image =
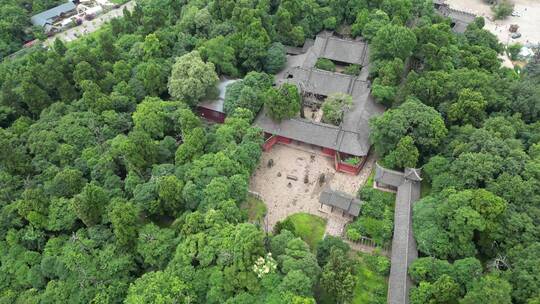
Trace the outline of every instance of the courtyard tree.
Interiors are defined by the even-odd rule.
[[[168,85],[170,95],[175,99],[180,101],[184,101],[191,105],[196,105],[199,100],[215,91],[218,80],[218,77],[214,69],[214,65],[210,62],[206,63],[201,59],[199,52],[193,51],[176,59],[176,62],[174,63]]]
[[[301,105],[301,97],[298,91],[298,89],[295,85],[284,83],[278,89],[270,88],[265,94],[264,98],[265,102],[264,103],[268,112],[269,116],[274,119],[280,121],[284,119],[288,119],[293,117],[299,113]]]
[[[322,119],[324,122],[332,124],[337,126],[341,124],[344,114],[353,106],[352,100],[352,96],[342,93],[334,93],[327,97],[324,102],[322,106],[323,115]]]
[[[250,110],[254,114],[258,113],[264,102],[264,95],[267,90],[272,87],[273,82],[273,78],[272,76],[262,72],[249,72],[244,78],[228,85],[225,93],[224,108],[225,112],[230,115],[238,109],[242,108]]]

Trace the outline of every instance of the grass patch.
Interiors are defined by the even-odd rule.
[[[241,204],[241,209],[247,211],[248,221],[252,223],[258,223],[262,224],[265,216],[267,212],[267,208],[263,201],[250,194],[249,194],[245,202]]]
[[[313,251],[315,249],[317,244],[323,237],[325,230],[326,224],[326,220],[320,217],[313,215],[305,213],[299,213],[291,215],[287,218],[293,225],[295,230],[295,234],[307,243]]]
[[[370,268],[363,259],[368,254],[358,253],[358,265],[357,282],[354,293],[352,304],[359,304],[378,303],[382,304],[386,303],[387,283],[387,279]]]

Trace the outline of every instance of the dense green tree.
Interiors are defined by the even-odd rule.
[[[323,240],[317,243],[316,252],[318,264],[322,267],[327,264],[328,259],[330,255],[330,253],[333,248],[337,248],[341,250],[346,254],[350,249],[349,245],[341,239],[337,237],[331,236],[326,236]]]
[[[206,41],[199,49],[200,54],[201,52],[201,57],[205,60],[214,64],[216,71],[218,75],[224,74],[232,76],[237,76],[238,72],[236,67],[235,56],[235,50],[229,45],[229,41],[224,36],[219,36]]]
[[[134,244],[137,237],[137,231],[139,220],[139,212],[136,206],[135,206],[130,202],[123,201],[122,199],[113,199],[108,216],[112,224],[113,231],[115,235],[117,244],[121,247],[127,248],[131,248]]]
[[[481,94],[473,91],[469,89],[465,89],[459,92],[459,96],[457,102],[451,105],[449,109],[448,116],[449,120],[453,122],[460,122],[464,124],[469,123],[476,126],[479,126],[485,116],[485,110],[487,103]]]
[[[406,27],[392,24],[381,27],[373,38],[372,45],[374,52],[372,56],[379,59],[390,59],[399,58],[403,60],[410,56],[417,43],[415,35],[411,30]]]
[[[165,85],[167,77],[169,71],[166,63],[160,60],[154,60],[156,59],[141,63],[135,67],[135,76],[142,84],[146,93],[152,96],[158,96],[167,90]]]
[[[189,303],[195,300],[195,296],[191,294],[189,286],[176,276],[167,272],[158,271],[146,273],[132,284],[131,284],[126,298],[125,303],[160,303],[164,304],[173,303]]]
[[[288,273],[285,276],[279,287],[283,292],[291,292],[298,295],[303,296],[308,296],[312,295],[312,283],[311,279],[304,274],[301,270],[293,270]]]
[[[424,105],[415,99],[410,99],[397,108],[387,111],[382,115],[369,122],[372,128],[371,140],[374,144],[375,149],[379,154],[384,155],[395,148],[403,136],[410,135],[416,145],[421,153],[428,153],[438,147],[438,146],[447,134],[447,130],[440,114],[432,108]]]
[[[177,100],[184,101],[191,105],[194,105],[205,96],[209,96],[215,89],[218,79],[217,75],[214,69],[214,65],[210,62],[206,63],[201,59],[200,54],[196,51],[194,51],[176,59],[176,61],[172,68],[172,70],[168,85],[170,95]]]
[[[323,268],[320,284],[322,285],[325,291],[333,296],[337,303],[347,303],[354,297],[354,290],[357,282],[355,276],[357,267],[354,261],[346,256],[346,252],[338,248],[332,248],[326,264]]]
[[[450,190],[443,192],[438,198],[428,197],[414,205],[414,218],[416,222],[414,228],[419,250],[441,258],[456,257],[465,257],[474,255],[483,244],[495,241],[499,238],[497,231],[507,206],[506,201],[499,197],[483,189],[459,191]]]
[[[264,94],[273,84],[273,77],[265,73],[254,72],[250,72],[241,80],[235,82],[228,85],[225,95],[224,105],[224,109],[226,113],[230,114],[234,112],[239,108],[244,108],[250,110],[253,114],[258,113],[264,102]]]
[[[165,228],[160,228],[154,224],[150,223],[142,227],[139,231],[136,248],[137,252],[142,258],[146,269],[155,270],[164,269],[172,256],[175,247],[178,241],[175,236],[175,232],[171,229]]]
[[[264,69],[267,73],[272,74],[278,73],[280,71],[284,68],[287,60],[285,47],[280,43],[273,43],[268,50],[264,65]]]
[[[536,296],[540,285],[540,281],[536,275],[536,270],[540,262],[538,253],[540,250],[540,243],[537,241],[525,247],[523,246],[519,246],[510,250],[509,254],[512,267],[511,271],[507,274],[509,282],[512,284],[512,290],[511,294],[516,303],[525,303]],[[508,288],[504,282],[497,282],[492,280],[492,284],[484,283],[489,289],[498,287],[506,288],[501,291],[497,291],[497,295],[501,295],[501,299],[507,299],[506,294],[503,294],[504,291],[508,291]],[[482,286],[478,286],[480,289]]]
[[[419,155],[418,150],[414,144],[414,140],[409,136],[404,136],[406,137],[401,138],[397,145],[395,149],[388,154],[383,160],[384,164],[391,168],[401,168],[399,169],[408,168],[415,168],[418,161]]]
[[[48,193],[53,196],[58,196],[65,197],[69,198],[76,194],[78,194],[85,185],[86,181],[82,174],[79,170],[67,168],[59,172],[58,172],[50,182],[45,184],[45,187]]]
[[[108,196],[105,190],[101,187],[94,183],[88,183],[79,194],[72,199],[73,208],[78,218],[82,220],[85,225],[90,226],[97,224],[100,221],[102,212],[105,208],[108,203]]]
[[[268,114],[274,119],[280,121],[284,119],[292,118],[300,111],[301,103],[301,97],[296,86],[291,84],[283,84],[277,89],[271,88],[265,93],[264,100],[265,106],[268,111]]]
[[[510,294],[512,289],[509,283],[506,281],[497,277],[496,275],[487,275],[473,283],[471,288],[465,296],[460,302],[461,304],[484,303],[512,303]]]
[[[200,156],[204,153],[204,149],[206,142],[206,138],[205,134],[204,129],[200,128],[195,128],[184,138],[184,142],[180,145],[176,151],[175,156],[175,160],[176,164],[183,164],[188,162]]]

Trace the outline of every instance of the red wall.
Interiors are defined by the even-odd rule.
[[[292,139],[280,136],[277,136],[278,140],[280,143],[289,144],[292,142]]]
[[[340,161],[337,165],[337,171],[349,173],[354,174],[358,174],[362,167],[360,163],[358,166],[355,166],[341,162]]]
[[[325,148],[321,147],[322,152],[325,156],[334,157],[335,163],[335,167],[336,171],[341,172],[349,173],[355,175],[359,173],[365,164],[367,156],[363,157],[360,163],[356,166],[345,163],[340,160],[340,158],[335,150],[329,148]],[[266,140],[263,145],[263,151],[268,151],[277,143],[291,144],[292,139],[281,136],[272,135],[268,133],[265,133]]]
[[[266,140],[263,145],[263,151],[269,151],[271,149],[274,144],[278,142],[278,137],[276,136],[272,136]]]
[[[197,110],[200,116],[207,119],[218,123],[222,123],[225,121],[226,115],[223,113],[204,108],[198,107]]]
[[[332,149],[328,148],[324,148],[324,146],[322,149],[322,153],[327,156],[334,157],[336,153],[336,151]]]

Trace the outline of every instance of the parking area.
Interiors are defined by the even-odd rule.
[[[73,41],[82,36],[95,31],[101,27],[105,23],[115,18],[123,16],[123,9],[126,8],[130,11],[135,7],[135,1],[129,1],[123,5],[106,13],[99,16],[92,20],[86,20],[80,25],[66,30],[53,36],[48,38],[44,43],[48,45],[54,42],[58,38],[65,42]]]

